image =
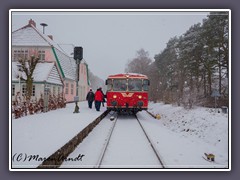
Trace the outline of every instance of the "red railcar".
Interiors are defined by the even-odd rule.
[[[139,111],[143,110],[147,110],[148,106],[148,91],[150,83],[147,76],[142,74],[130,73],[126,73],[124,74],[117,74],[108,76],[107,81],[106,79],[107,91],[107,109],[120,112],[129,112],[136,113]]]

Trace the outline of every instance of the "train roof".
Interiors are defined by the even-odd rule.
[[[120,74],[110,75],[109,74],[108,79],[111,78],[138,78],[147,79],[149,78],[145,75],[137,73],[122,73]]]

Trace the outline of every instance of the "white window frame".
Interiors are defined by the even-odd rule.
[[[53,86],[53,95],[56,95],[56,86]]]
[[[28,49],[17,49],[19,50],[14,50],[13,53],[13,57],[14,61],[18,61],[20,58],[26,60],[27,60],[29,56],[29,52]]]
[[[66,94],[70,93],[69,92],[69,84],[70,83],[66,82],[65,93]]]
[[[45,59],[45,50],[39,50],[38,52],[38,56],[40,61],[44,61]]]

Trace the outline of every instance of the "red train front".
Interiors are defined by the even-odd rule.
[[[149,81],[147,76],[146,75],[131,73],[127,73],[125,74],[121,74],[111,75],[107,78],[106,82],[107,88],[107,109],[108,109],[120,112],[129,112],[136,113],[139,111],[143,110],[147,110],[148,106],[148,90],[150,82]]]

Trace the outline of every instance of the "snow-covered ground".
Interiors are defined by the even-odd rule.
[[[41,164],[41,161],[24,161],[25,155],[29,156],[32,155],[39,155],[39,157],[48,157],[65,144],[70,140],[84,128],[93,121],[101,114],[107,109],[102,107],[101,106],[101,111],[97,112],[94,108],[89,110],[87,102],[81,102],[77,105],[81,108],[79,109],[80,113],[73,113],[75,105],[75,103],[67,104],[66,108],[50,111],[46,113],[42,113],[31,115],[16,119],[12,119],[12,148],[13,168],[34,168]]]
[[[228,125],[228,114],[218,113],[213,109],[198,107],[191,110],[186,110],[181,107],[175,107],[171,105],[167,105],[160,103],[149,103],[149,111],[155,114],[159,113],[162,116],[160,120],[154,119],[145,112],[140,112],[137,114],[144,127],[161,155],[168,168],[226,168],[227,171],[229,161],[228,156],[229,145],[228,138],[229,132]],[[36,168],[42,161],[24,161],[25,155],[38,155],[46,158],[62,146],[103,112],[106,109],[102,107],[100,113],[93,109],[88,109],[87,102],[80,102],[80,114],[73,114],[74,104],[67,104],[67,108],[24,117],[17,119],[12,119],[12,135],[10,140],[12,144],[12,151],[11,155],[13,168]],[[211,153],[215,155],[215,162],[208,162],[203,159],[204,153]]]
[[[146,120],[146,114],[138,114],[138,117],[143,120],[141,121],[157,147],[163,157],[163,161],[166,163],[168,168],[228,168],[229,159],[228,158],[229,153],[228,138],[229,133],[228,124],[228,114],[219,113],[214,109],[198,107],[190,110],[187,110],[182,107],[175,107],[171,105],[166,105],[159,103],[157,104],[150,104],[149,111],[155,114],[161,114],[161,119],[156,122],[158,120],[150,119]],[[209,162],[203,159],[204,153],[210,154],[210,153],[215,155],[215,162]]]

